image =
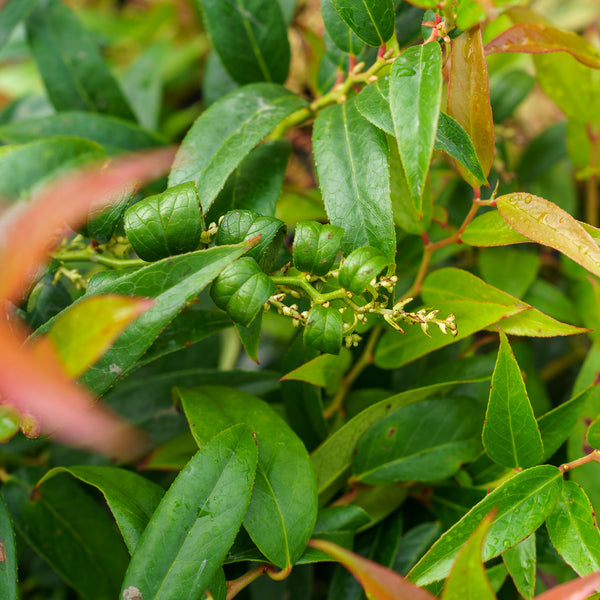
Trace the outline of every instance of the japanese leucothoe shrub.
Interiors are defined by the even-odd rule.
[[[319,600],[586,598],[600,587],[600,534],[592,510],[600,508],[600,340],[600,246],[598,182],[600,171],[600,8],[580,0],[564,3],[485,0],[211,0],[91,2],[59,0],[6,0],[0,10],[0,197],[0,439],[0,595],[2,599],[168,600],[214,598]]]

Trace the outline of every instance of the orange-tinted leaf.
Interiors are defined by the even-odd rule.
[[[540,595],[536,596],[534,600],[584,600],[600,586],[600,571],[579,579],[575,579],[554,587]]]
[[[309,541],[309,545],[329,555],[350,571],[363,587],[367,596],[377,600],[435,600],[435,597],[428,592],[407,581],[398,573],[326,540],[313,539]]]
[[[451,69],[448,93],[447,113],[457,121],[466,131],[471,139],[484,174],[488,176],[491,166],[494,148],[494,133],[492,112],[490,104],[488,75],[483,48],[480,26],[465,32],[453,41]],[[468,184],[479,187],[479,182],[463,166],[457,163],[457,167]]]
[[[573,217],[553,203],[540,197],[526,193],[511,193],[497,199],[497,207],[505,221],[515,230],[536,242],[553,248],[564,254],[594,274],[600,277],[600,248],[588,232]]]
[[[503,52],[516,52],[537,54],[562,51],[567,52],[584,65],[594,68],[600,68],[600,57],[594,48],[580,36],[574,33],[560,30],[542,23],[521,23],[508,29],[485,45],[485,55]]]
[[[53,346],[65,373],[72,378],[80,376],[104,354],[113,342],[129,323],[151,307],[153,303],[152,299],[131,297],[112,294],[107,294],[90,297],[76,304],[61,314],[53,324],[47,335]]]

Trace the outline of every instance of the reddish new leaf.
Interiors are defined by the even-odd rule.
[[[309,545],[329,555],[350,571],[363,587],[366,593],[375,600],[435,600],[435,596],[407,581],[399,574],[385,567],[326,540],[313,539],[309,541]]]
[[[489,82],[482,41],[480,25],[467,31],[453,41],[452,57],[447,107],[447,113],[457,121],[466,131],[471,139],[484,174],[488,176],[491,166],[494,148],[494,128],[489,93]],[[457,166],[463,177],[469,184],[479,187],[480,183],[458,162]]]
[[[561,585],[556,586],[545,592],[540,595],[536,596],[534,600],[585,600],[588,596],[596,591],[600,586],[600,571],[579,579],[575,579]]]
[[[489,42],[485,47],[485,55],[504,52],[516,52],[537,54],[562,51],[570,54],[581,63],[592,68],[600,68],[600,57],[594,48],[580,36],[574,33],[560,30],[542,23],[522,23],[511,27]]]

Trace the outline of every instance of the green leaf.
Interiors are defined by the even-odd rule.
[[[188,182],[170,188],[160,194],[150,196],[136,203],[125,212],[124,219],[125,232],[134,250],[140,258],[149,262],[198,249],[201,234],[204,229],[204,220],[200,210],[198,194],[194,182]]]
[[[600,57],[594,47],[578,34],[554,28],[544,23],[520,23],[506,30],[486,44],[485,49],[486,55],[505,52],[531,53],[535,54],[562,51],[570,54],[581,63],[592,68],[600,69]]]
[[[74,110],[103,113],[130,120],[135,120],[133,113],[117,82],[108,68],[91,34],[85,30],[73,12],[59,0],[45,0],[38,3],[26,20],[27,35],[30,47],[48,94],[50,100],[57,111]]]
[[[334,44],[342,51],[357,56],[364,47],[364,44],[342,19],[333,4],[332,0],[321,0],[321,11],[324,24],[326,30]]]
[[[388,180],[388,152],[385,134],[361,116],[352,101],[343,104],[329,107],[322,111],[316,120],[313,132],[313,147],[324,204],[331,223],[344,229],[345,235],[342,249],[345,255],[358,247],[370,245],[380,250],[390,262],[395,256],[395,237]]]
[[[331,269],[339,251],[344,234],[342,229],[333,225],[323,225],[315,221],[304,221],[297,224],[294,236],[293,249],[293,256],[294,266],[301,271],[321,276],[326,275]]]
[[[423,217],[422,199],[438,126],[442,92],[442,57],[440,44],[428,43],[411,47],[401,53],[392,65],[389,88],[390,98],[390,107],[400,156],[414,205],[418,216]]]
[[[277,1],[263,0],[237,0],[233,3],[225,3],[220,0],[197,0],[203,11],[205,22],[214,47],[227,71],[240,85],[260,81],[283,83],[287,78],[290,60],[290,49],[287,36],[287,30],[280,5]]]
[[[481,451],[481,430],[483,423],[483,408],[480,403],[468,398],[451,397],[421,401],[399,408],[382,419],[361,437],[356,448],[353,464],[353,474],[359,481],[373,485],[377,485],[401,481],[430,481],[444,479],[453,475],[464,462],[474,459]]]
[[[286,117],[305,106],[306,102],[296,95],[280,85],[265,83],[259,83],[246,86],[223,97],[206,110],[189,130],[178,151],[169,179],[169,187],[188,181],[196,181],[203,212],[207,211],[233,171],[252,148],[268,134]]]
[[[497,205],[501,215],[511,227],[531,240],[558,250],[594,274],[600,277],[600,248],[588,232],[573,217],[553,203],[534,195],[526,193],[513,193],[502,196],[497,199]]]
[[[248,423],[255,433],[259,450],[257,473],[251,500],[244,521],[244,526],[260,551],[273,563],[282,568],[293,565],[303,552],[314,526],[317,512],[317,501],[315,481],[308,454],[303,444],[285,422],[266,403],[251,395],[229,388],[213,386],[208,386],[191,390],[177,388],[175,392],[182,404],[192,432],[201,449],[211,436],[234,423]]]
[[[5,143],[25,143],[53,136],[70,136],[90,140],[103,147],[106,152],[110,154],[118,152],[139,150],[165,145],[165,140],[157,134],[141,128],[132,122],[107,115],[77,111],[63,111],[58,114],[35,118],[19,120],[5,124],[0,127],[0,139]]]
[[[9,441],[19,430],[22,420],[22,415],[17,409],[12,406],[7,404],[0,405],[0,444]]]
[[[83,382],[97,394],[101,394],[110,388],[119,377],[133,370],[137,362],[152,344],[163,329],[177,316],[184,306],[212,281],[225,267],[244,253],[246,247],[242,245],[230,247],[218,247],[165,259],[142,268],[135,272],[101,284],[95,289],[93,293],[124,293],[154,298],[154,305],[125,330],[102,359],[84,375]]]
[[[494,512],[486,515],[470,536],[464,546],[460,551],[452,567],[450,574],[445,583],[441,600],[495,600],[496,598],[489,581],[482,560],[482,552],[485,539],[493,522]]]
[[[586,439],[589,445],[593,448],[597,449],[600,445],[600,419],[596,418],[589,426],[586,432]]]
[[[452,42],[453,46],[447,107],[448,114],[462,126],[473,143],[483,174],[487,176],[490,170],[494,149],[494,133],[492,112],[490,107],[488,73],[483,50],[480,26],[464,32]],[[482,183],[460,164],[456,166],[469,184],[477,187]]]
[[[101,244],[105,244],[111,239],[116,228],[121,223],[123,214],[132,198],[135,188],[133,185],[119,191],[110,200],[110,205],[106,208],[107,203],[105,198],[101,199],[99,208],[92,203],[88,212],[88,216],[86,222],[79,230],[81,234]]]
[[[86,600],[105,600],[118,597],[118,591],[128,560],[128,553],[114,524],[104,509],[81,490],[80,486],[67,476],[55,477],[38,489],[33,486],[43,473],[39,468],[29,468],[18,472],[3,484],[2,493],[17,531],[52,567],[60,576]]]
[[[14,30],[28,15],[38,1],[39,0],[7,0],[0,11],[0,49],[4,46],[10,38]]]
[[[239,323],[235,323],[235,326],[245,351],[250,358],[258,364],[258,347],[260,342],[262,327],[262,314],[259,312],[256,317],[248,326],[244,326]]]
[[[106,466],[73,466],[69,467],[57,467],[49,471],[40,481],[38,486],[57,475],[64,472],[96,488],[103,494],[121,532],[130,554],[133,554],[142,533],[164,494],[164,490],[159,486],[148,479],[126,469]]]
[[[537,463],[543,458],[543,443],[519,368],[505,333],[500,330],[500,346],[497,360],[493,375],[483,434],[483,442],[486,453],[494,462],[509,468],[525,468]]]
[[[79,377],[107,351],[111,344],[131,322],[152,306],[152,302],[146,299],[115,295],[100,295],[86,298],[80,302],[67,308],[52,324],[47,335],[67,375],[74,378]]]
[[[362,89],[356,98],[355,105],[359,112],[368,120],[386,133],[394,136],[394,125],[390,109],[389,92],[389,76],[383,76],[373,83],[366,86]]]
[[[321,387],[327,388],[331,393],[335,393],[339,387],[342,378],[344,374],[350,367],[352,363],[352,358],[351,353],[345,349],[337,356],[326,354],[320,355],[283,376],[280,381],[296,380],[306,382]]]
[[[392,0],[331,0],[334,7],[343,20],[359,38],[369,45],[377,47],[386,43],[392,36],[394,32],[395,18],[394,8]]]
[[[546,525],[553,545],[564,560],[569,565],[581,576],[589,575],[600,570],[600,532],[596,524],[591,504],[584,490],[576,483],[572,481],[564,481],[561,495],[553,510],[548,517]]]
[[[314,305],[308,313],[304,330],[303,339],[305,345],[320,351],[336,355],[340,353],[342,341],[343,321],[341,313],[335,308],[331,307],[327,308],[320,305]]]
[[[527,600],[532,600],[535,592],[536,574],[536,543],[535,534],[532,534],[502,554],[503,560],[519,593]]]
[[[377,278],[384,268],[390,264],[388,260],[376,247],[365,246],[356,249],[349,254],[343,261],[339,272],[338,279],[341,286],[354,294],[362,294],[373,279]]]
[[[0,495],[0,595],[6,600],[17,600],[17,557],[14,533],[10,515],[4,499]]]
[[[6,146],[0,149],[0,196],[7,198],[24,198],[29,195],[37,184],[72,167],[104,157],[104,152],[97,144],[80,138],[57,136],[42,139],[21,145]]]
[[[556,503],[562,487],[562,474],[558,468],[548,465],[541,465],[518,473],[491,492],[440,538],[410,572],[408,578],[420,586],[445,578],[450,571],[455,557],[483,517],[495,507],[498,511],[485,542],[483,552],[483,560],[486,561],[500,554],[532,533],[542,524]]]
[[[251,427],[241,424],[224,431],[199,450],[182,471],[165,494],[137,544],[122,585],[122,592],[133,587],[146,600],[159,600],[187,598],[199,600],[231,547],[249,502],[256,468],[257,450]]]
[[[536,279],[540,265],[540,256],[534,252],[512,248],[500,248],[491,250],[484,250],[478,253],[478,267],[486,282],[518,298],[522,298]]]
[[[520,243],[529,242],[529,239],[511,227],[502,217],[499,211],[493,210],[484,213],[476,217],[467,227],[461,235],[461,242],[473,246],[487,247],[508,245]]]

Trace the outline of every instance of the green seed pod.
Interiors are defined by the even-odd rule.
[[[254,259],[246,256],[239,259],[224,269],[213,283],[210,292],[211,297],[217,306],[228,313],[232,320],[244,326],[248,326],[262,309],[265,303],[276,291],[276,286],[268,276],[260,268]]]
[[[293,255],[294,265],[301,271],[321,276],[327,274],[334,262],[341,245],[345,230],[339,227],[331,225],[325,225],[312,221],[297,223],[293,246]]]
[[[382,254],[380,250],[370,246],[366,246],[355,249],[344,261],[340,269],[338,280],[340,285],[349,291],[355,294],[361,294],[373,278],[380,274],[383,269],[390,264],[390,261]]]
[[[200,237],[205,227],[195,183],[187,182],[168,189],[161,194],[151,196],[131,206],[124,215],[124,227],[128,238],[139,257],[147,261],[155,261],[166,257],[196,250],[200,244]]]
[[[308,313],[306,326],[304,330],[303,341],[306,346],[331,354],[339,354],[341,347],[342,341],[343,321],[341,313],[335,308],[326,308],[321,305],[314,305]]]
[[[234,210],[226,213],[220,223],[215,241],[216,245],[229,245],[238,243],[260,235],[260,241],[246,254],[256,260],[263,271],[267,272],[272,265],[280,249],[286,234],[286,227],[284,223],[274,217],[263,216],[248,210]]]

